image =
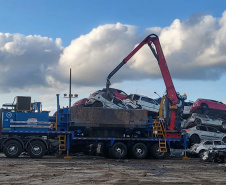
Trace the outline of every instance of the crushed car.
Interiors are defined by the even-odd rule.
[[[196,126],[194,125],[199,125],[203,124],[204,125],[208,125],[218,127],[224,129],[222,130],[226,130],[226,121],[220,118],[215,118],[213,117],[211,118],[207,115],[206,114],[192,113],[190,117],[187,119],[182,121],[181,126],[183,128],[190,128]]]
[[[114,105],[112,105],[112,103],[114,104],[115,101],[116,105],[120,103],[119,102],[124,105],[124,108],[126,108],[126,107],[122,101],[120,101],[128,97],[128,95],[123,91],[118,89],[110,88],[109,87],[109,91],[112,96],[113,97],[108,97],[106,90],[106,88],[101,89],[103,90],[98,90],[91,94],[88,99],[86,103],[86,106],[97,107],[101,107],[106,106],[110,108],[121,108],[121,104],[119,107]]]
[[[205,150],[207,151],[203,152],[204,153],[200,156],[203,161],[208,162],[214,162],[225,163],[226,161],[226,149],[220,149],[212,148],[214,149]]]
[[[213,115],[217,117],[222,117],[220,118],[226,119],[226,104],[223,103],[215,100],[205,99],[197,99],[194,103],[191,108],[191,113],[200,113],[204,114]]]
[[[79,100],[72,105],[72,107],[84,107],[85,106],[88,99],[89,98],[84,98],[80,100]]]
[[[94,97],[93,95],[86,103],[86,106],[99,107],[115,109],[128,109],[128,108],[122,100],[117,97],[113,96],[112,98],[109,98],[107,94],[105,93],[107,92],[100,91],[96,93]]]
[[[156,101],[153,99],[146,96],[141,95],[137,94],[130,94],[127,98],[123,100],[125,104],[126,104],[134,108],[135,109],[143,109],[153,113],[158,113],[159,111],[160,104]]]
[[[99,90],[90,95],[87,101],[86,102],[86,106],[96,107],[100,107],[116,109],[142,109],[147,110],[150,112],[155,113],[157,114],[159,110],[159,103],[153,99],[146,96],[136,94],[132,94],[128,95],[123,91],[118,89],[109,88],[109,89],[111,96],[108,95],[105,88],[101,90]]]
[[[194,144],[187,152],[191,154],[199,155],[201,157],[205,151],[215,148],[216,149],[226,149],[226,143],[222,142],[224,141],[218,140],[206,140],[202,141],[202,142],[198,144]]]
[[[200,125],[198,125],[188,129],[184,129],[183,128],[182,133],[187,135],[187,137],[189,140],[190,145],[197,144],[195,143],[199,143],[203,140],[223,140],[223,142],[226,142],[226,133],[223,133],[218,130],[215,128],[208,126]]]

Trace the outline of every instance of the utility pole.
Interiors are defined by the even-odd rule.
[[[69,109],[71,109],[71,95],[72,97],[71,90],[71,67],[70,70],[70,79],[69,92]]]
[[[69,93],[68,97],[66,93],[64,94],[64,98],[69,98],[69,109],[71,109],[71,102],[72,98],[77,98],[78,96],[78,94],[74,94],[74,96],[71,92],[71,69],[70,67],[70,71],[69,82]]]

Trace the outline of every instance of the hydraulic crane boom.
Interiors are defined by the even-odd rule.
[[[177,126],[178,125],[175,125],[178,120],[179,115],[181,112],[181,107],[183,103],[184,99],[186,99],[187,98],[176,93],[168,67],[161,47],[158,36],[154,34],[151,34],[144,39],[128,56],[124,58],[122,62],[108,75],[106,85],[107,93],[111,83],[110,82],[111,77],[125,64],[130,60],[130,58],[146,44],[149,46],[158,62],[164,82],[166,87],[167,97],[170,101],[171,103],[170,110],[171,108],[170,118],[170,122],[168,125],[168,130],[175,130]],[[152,42],[155,46],[155,48],[152,47]]]

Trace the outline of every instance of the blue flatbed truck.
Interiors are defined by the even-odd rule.
[[[158,159],[166,158],[170,148],[179,148],[185,146],[186,148],[186,138],[184,139],[179,132],[177,133],[169,133],[160,127],[161,121],[153,121],[150,117],[146,126],[139,129],[139,126],[134,129],[129,129],[132,133],[125,129],[119,128],[103,127],[96,132],[92,132],[94,129],[87,127],[76,126],[75,122],[71,128],[70,108],[60,108],[59,101],[59,95],[57,95],[57,111],[53,116],[49,116],[49,111],[42,111],[41,102],[31,103],[31,97],[18,96],[17,99],[16,104],[4,104],[1,110],[1,125],[0,144],[1,150],[8,158],[17,158],[22,152],[26,152],[31,158],[41,158],[45,155],[49,154],[62,153],[66,155],[72,154],[74,152],[88,152],[92,153],[96,152],[106,157],[119,158],[124,158],[131,154],[135,158],[142,159],[150,155]]]

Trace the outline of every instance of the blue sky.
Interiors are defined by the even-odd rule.
[[[5,24],[1,24],[1,32],[18,33],[26,35],[32,35],[36,34],[53,38],[62,38],[64,46],[69,45],[72,40],[81,35],[86,34],[99,25],[119,23],[125,24],[136,25],[142,33],[145,28],[158,26],[162,27],[170,25],[176,18],[182,20],[187,19],[194,14],[210,14],[216,17],[220,17],[225,8],[226,2],[223,0],[187,0],[183,1],[177,0],[162,0],[161,3],[159,1],[145,0],[95,0],[69,0],[65,1],[61,0],[39,0],[35,1],[23,0],[18,1],[12,0],[0,0],[0,22]]]
[[[181,93],[186,92],[189,100],[194,101],[198,98],[208,98],[226,102],[225,91],[226,67],[224,57],[225,42],[224,11],[226,11],[226,1],[222,0],[192,0],[186,1],[174,0],[170,1],[130,0],[116,0],[112,1],[96,0],[69,0],[65,1],[55,0],[39,0],[35,1],[23,0],[0,0],[0,37],[0,66],[4,66],[0,69],[1,78],[0,82],[2,98],[0,103],[11,102],[16,95],[31,95],[35,101],[43,101],[47,109],[55,109],[55,94],[68,92],[68,77],[69,68],[72,68],[73,82],[73,93],[78,93],[80,98],[86,97],[94,91],[104,87],[107,74],[111,72],[132,49],[150,33],[155,33],[159,35],[169,68],[177,91]],[[136,59],[132,60],[129,64],[112,78],[112,86],[123,90],[129,93],[138,93],[153,97],[157,96],[152,92],[157,91],[161,96],[166,90],[156,64],[154,59],[148,60],[153,57],[150,51],[144,51],[139,53]],[[67,100],[63,100],[63,104],[67,105]],[[209,60],[212,55],[213,59]]]

